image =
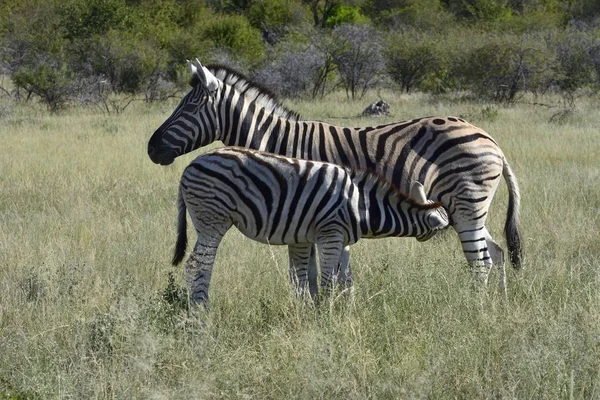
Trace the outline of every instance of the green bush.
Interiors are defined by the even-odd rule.
[[[326,18],[325,25],[330,28],[332,28],[342,24],[363,24],[369,22],[369,19],[361,13],[360,8],[357,6],[335,3],[331,10],[330,15]]]
[[[50,111],[55,112],[65,108],[76,92],[74,80],[74,74],[64,61],[49,58],[45,60],[40,59],[37,63],[27,66],[23,66],[13,73],[11,78],[15,86],[23,89],[29,93],[37,95]]]
[[[292,25],[298,25],[307,19],[306,12],[297,1],[291,0],[255,0],[250,7],[248,11],[248,20],[254,28],[261,30],[267,28],[277,31],[281,31]]]
[[[387,36],[384,55],[387,71],[393,81],[400,85],[403,91],[408,92],[419,87],[426,78],[434,79],[435,75],[444,71],[442,67],[443,61],[442,52],[438,46],[436,38],[413,31],[402,33],[392,33]],[[442,78],[441,74],[438,78]]]
[[[596,39],[593,32],[586,28],[578,29],[574,27],[547,37],[548,44],[555,53],[555,59],[552,68],[552,82],[564,93],[570,96],[579,88],[591,85],[595,82],[595,74],[596,72],[593,57]]]
[[[487,35],[473,41],[476,42],[455,65],[455,72],[464,88],[472,90],[476,94],[486,99],[501,102],[514,102],[523,91],[541,91],[548,85],[547,71],[552,55],[539,36],[493,35]]]
[[[251,26],[245,17],[234,15],[219,15],[214,18],[209,23],[205,29],[204,36],[213,42],[216,47],[223,49],[250,65],[257,65],[264,57],[264,47],[261,40],[261,36],[259,31]]]
[[[166,66],[167,53],[158,49],[151,43],[138,39],[132,35],[115,31],[111,31],[102,36],[96,36],[84,41],[78,41],[73,51],[77,56],[75,63],[81,71],[86,71],[87,75],[105,77],[113,92],[120,93],[134,94],[143,91],[151,80],[152,75],[165,70]]]
[[[80,0],[82,1],[71,0],[64,3],[60,6],[61,24],[65,38],[72,40],[76,40],[89,38],[95,35],[101,35],[110,30],[124,26],[128,15],[125,0]]]

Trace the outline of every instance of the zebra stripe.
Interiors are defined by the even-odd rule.
[[[217,140],[231,146],[241,146],[299,158],[335,163],[356,170],[376,170],[401,190],[408,193],[412,181],[422,182],[425,187],[427,198],[441,202],[450,215],[451,224],[460,238],[466,259],[483,282],[487,284],[487,275],[493,264],[503,265],[505,255],[485,227],[486,216],[501,177],[505,179],[508,187],[509,201],[505,226],[505,233],[511,262],[517,270],[521,265],[521,237],[519,229],[519,214],[520,194],[516,178],[499,146],[485,131],[457,117],[428,117],[376,126],[356,128],[335,126],[324,122],[302,120],[298,114],[277,103],[269,92],[232,70],[222,66],[211,67],[210,72],[196,60],[193,66],[192,90],[187,94],[168,120],[153,134],[148,143],[148,154],[152,161],[164,165],[170,164],[178,156]],[[186,133],[179,128],[182,118],[185,122]]]
[[[225,147],[200,155],[184,170],[180,184],[179,198],[178,237],[173,260],[175,266],[183,259],[187,243],[186,220],[186,208],[189,213],[198,237],[193,251],[186,264],[186,275],[192,304],[208,304],[208,289],[218,246],[224,234],[234,225],[247,237],[263,243],[289,246],[289,258],[295,272],[290,276],[300,292],[307,286],[312,244],[317,244],[321,265],[321,287],[328,289],[333,281],[334,270],[340,261],[347,263],[347,248],[362,238],[371,238],[409,236],[423,240],[449,225],[446,213],[439,202],[426,204],[421,184],[413,184],[413,194],[419,201],[413,200],[376,174],[369,172],[351,172],[335,164],[296,159],[237,147]],[[316,290],[310,287],[311,295],[317,295]]]

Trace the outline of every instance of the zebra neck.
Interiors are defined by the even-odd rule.
[[[242,96],[236,91],[232,92],[225,91],[220,102],[220,117],[221,139],[225,145],[245,147],[285,155],[295,156],[293,147],[298,147],[301,143],[294,142],[301,130],[302,122],[298,121],[297,115],[277,105],[262,106],[260,102],[250,101]]]
[[[410,206],[386,183],[369,177],[362,182],[363,186],[359,200],[359,206],[360,224],[362,236],[368,238],[403,236],[411,236],[409,221]]]

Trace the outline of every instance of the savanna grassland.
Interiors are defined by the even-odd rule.
[[[341,94],[316,103],[287,103],[304,116],[347,125],[368,125],[429,115],[460,115],[488,131],[498,141],[519,179],[522,197],[521,220],[525,255],[524,270],[515,275],[509,265],[507,300],[497,288],[497,273],[492,274],[487,294],[473,291],[455,232],[449,231],[423,244],[412,239],[364,240],[351,248],[355,280],[355,304],[349,304],[343,296],[317,306],[294,298],[288,285],[286,248],[256,244],[231,229],[220,247],[211,288],[211,309],[202,322],[186,316],[183,269],[170,267],[176,227],[176,194],[181,171],[195,155],[186,155],[167,168],[152,164],[146,154],[146,141],[176,105],[148,106],[140,103],[115,116],[74,109],[54,116],[36,107],[18,106],[0,117],[0,398],[181,398],[185,399],[342,398],[433,398],[600,398],[600,101],[580,99],[575,112],[554,116],[558,110],[528,103],[504,107],[451,99],[433,100],[424,95],[387,95],[393,116],[376,118],[355,117],[374,96],[361,102],[347,102]],[[488,218],[488,228],[505,249],[502,231],[507,202],[506,186],[501,183]]]

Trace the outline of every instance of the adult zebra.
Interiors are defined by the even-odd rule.
[[[265,243],[276,245],[288,245],[294,269],[290,276],[302,291],[306,286],[312,245],[317,244],[321,266],[321,288],[328,289],[332,283],[332,275],[340,260],[343,249],[363,238],[411,236],[425,241],[437,231],[449,227],[447,215],[440,203],[428,203],[422,185],[413,182],[410,198],[381,177],[370,171],[351,172],[345,168],[335,164],[291,158],[238,147],[225,147],[200,155],[184,171],[181,178],[178,202],[178,236],[172,264],[177,265],[183,258],[187,244],[186,209],[189,213],[197,233],[197,241],[186,265],[186,276],[192,305],[208,305],[208,291],[217,250],[222,238],[233,224],[247,237]],[[311,287],[311,295],[315,296],[318,291]]]
[[[412,181],[423,182],[428,199],[441,202],[450,215],[451,224],[459,236],[465,256],[477,279],[486,285],[489,271],[494,263],[504,266],[504,252],[491,236],[485,226],[487,212],[502,175],[508,186],[508,207],[505,225],[505,233],[511,262],[516,269],[521,268],[521,241],[519,229],[519,211],[520,195],[516,178],[498,144],[484,131],[460,118],[452,117],[431,117],[361,128],[340,127],[325,122],[304,120],[296,113],[284,107],[267,91],[227,67],[217,66],[205,68],[197,60],[189,65],[192,71],[191,90],[182,100],[169,118],[157,129],[148,142],[148,154],[153,162],[163,165],[171,164],[176,157],[218,140],[227,145],[245,147],[298,158],[330,162],[348,167],[354,170],[376,170],[402,191],[408,192]]]

